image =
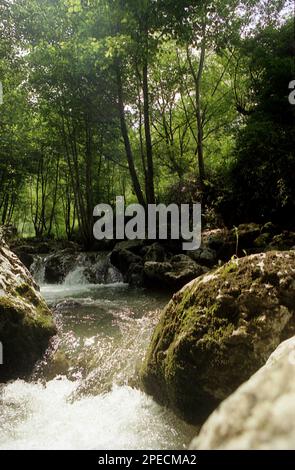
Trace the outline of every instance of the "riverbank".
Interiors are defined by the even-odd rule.
[[[82,268],[82,273],[87,282],[94,283],[114,282],[122,280],[132,286],[163,289],[169,292],[175,292],[197,277],[229,261],[233,256],[242,257],[253,254],[275,250],[289,250],[295,247],[295,232],[285,230],[270,223],[262,225],[250,223],[231,228],[221,228],[206,230],[202,233],[202,244],[198,250],[188,251],[183,251],[181,241],[163,241],[141,240],[116,242],[112,240],[94,243],[91,251],[86,252],[80,244],[65,240],[58,240],[20,239],[13,230],[8,230],[7,241],[12,249],[28,269],[35,270],[39,258],[44,269],[44,283],[62,283],[74,268]],[[103,253],[106,261],[101,262]]]

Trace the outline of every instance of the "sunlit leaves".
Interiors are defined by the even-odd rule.
[[[71,14],[76,13],[80,13],[82,10],[82,5],[81,0],[65,0],[65,3],[68,9],[68,13]]]

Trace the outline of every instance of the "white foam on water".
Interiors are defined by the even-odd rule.
[[[19,380],[5,386],[2,391],[0,422],[1,426],[0,441],[0,449],[94,449],[98,450],[125,449],[156,449],[183,448],[183,437],[174,430],[175,420],[172,414],[155,403],[152,399],[141,392],[126,386],[115,386],[108,394],[86,397],[72,403],[68,399],[76,388],[77,384],[65,378],[60,378],[48,382],[46,387],[39,383],[29,383]]]
[[[122,288],[122,286],[128,286],[122,283],[106,284],[72,284],[64,284],[47,284],[40,287],[41,293],[47,302],[52,302],[62,300],[72,296],[76,298],[80,296],[85,294],[90,293],[94,290],[109,288]]]
[[[85,269],[83,266],[78,266],[66,276],[64,282],[64,286],[69,286],[86,285],[88,282],[84,273]]]
[[[42,285],[44,284],[45,278],[45,269],[44,256],[38,255],[37,255],[34,260],[30,268],[30,270],[37,284]]]
[[[150,299],[140,292],[129,292],[128,286],[120,282],[109,284],[88,284],[84,276],[84,268],[80,266],[70,273],[63,284],[41,285],[41,292],[48,304],[73,302],[73,308],[68,304],[64,319],[62,308],[58,312],[64,328],[60,332],[61,346],[78,367],[83,369],[85,360],[88,365],[88,348],[94,361],[94,369],[84,379],[82,374],[73,375],[72,381],[65,377],[60,377],[45,382],[45,378],[38,382],[27,382],[20,380],[0,386],[0,449],[94,449],[98,450],[127,449],[183,449],[189,442],[192,436],[191,430],[170,411],[158,405],[149,397],[142,392],[124,385],[129,377],[133,376],[135,366],[145,350],[154,319],[152,312],[157,308],[157,298],[154,306],[150,306]],[[79,345],[82,340],[83,350],[76,349],[68,338],[72,338]],[[136,312],[141,312],[141,316],[137,319]],[[78,307],[74,309],[76,300]]]

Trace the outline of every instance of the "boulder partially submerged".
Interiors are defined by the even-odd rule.
[[[265,366],[254,375],[227,399],[221,405],[209,418],[203,426],[198,437],[191,444],[191,449],[218,450],[235,450],[239,449],[248,450],[278,450],[282,449],[293,450],[295,446],[295,336],[281,344],[270,357]]]
[[[152,395],[157,401],[170,407],[188,421],[202,423],[220,402],[226,398],[263,365],[273,350],[284,340],[295,334],[295,250],[286,252],[271,252],[249,256],[242,259],[233,259],[222,267],[191,282],[175,295],[163,312],[159,323],[154,332],[151,343],[140,373],[141,382],[146,392]]]
[[[37,286],[29,272],[22,264],[15,254],[12,253],[4,242],[0,240],[0,340],[2,344],[3,356],[3,364],[0,365],[0,382],[20,377],[24,377],[31,372],[35,364],[42,356],[48,347],[50,338],[57,332],[52,315],[40,293]]]

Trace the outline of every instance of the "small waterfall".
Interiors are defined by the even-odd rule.
[[[61,251],[48,256],[37,255],[30,269],[35,281],[40,285],[56,283],[61,283],[67,286],[74,286],[90,284],[111,284],[123,282],[123,277],[119,270],[113,266],[110,261],[110,254],[105,252],[93,253],[75,253],[71,254]],[[51,279],[47,279],[48,263],[50,263],[50,272],[56,272],[55,269],[59,271],[59,279],[55,282]]]
[[[45,283],[45,257],[41,255],[34,256],[34,260],[30,268],[30,271],[35,280],[37,284],[41,285]]]
[[[123,276],[110,262],[110,257],[109,253],[101,252],[103,253],[81,253],[77,258],[73,270],[68,273],[65,280],[66,284],[70,283],[83,284],[87,283],[94,284],[109,284],[123,282]]]
[[[97,256],[96,260],[93,266],[90,267],[95,277],[96,283],[103,284],[109,284],[123,282],[123,277],[119,270],[112,265],[110,261],[110,255],[106,253],[100,256]]]
[[[88,282],[86,277],[84,273],[85,268],[82,266],[78,266],[73,269],[73,270],[69,272],[65,278],[64,283],[65,286],[67,286],[86,285]]]

